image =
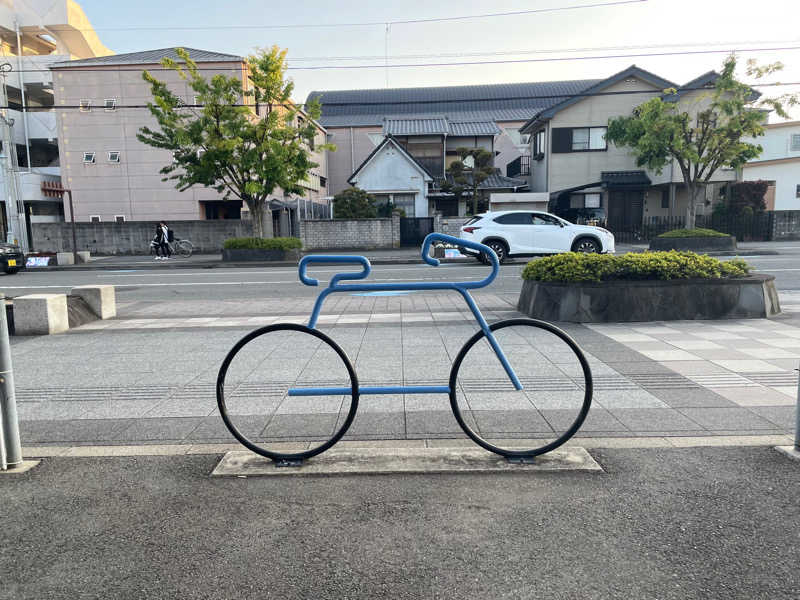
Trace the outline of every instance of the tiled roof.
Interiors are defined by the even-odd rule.
[[[447,119],[440,117],[438,118],[400,119],[385,119],[383,126],[383,133],[394,135],[423,135],[442,134],[449,133],[449,127]]]
[[[527,180],[507,177],[501,174],[499,170],[497,170],[485,180],[478,185],[478,189],[511,189],[525,187],[528,185]],[[445,177],[449,183],[453,183],[453,176],[449,174]],[[471,179],[469,172],[465,172],[464,175],[467,180]]]
[[[497,135],[502,132],[493,121],[453,121],[443,117],[424,117],[407,119],[388,117],[383,122],[383,135],[440,135],[445,134],[455,136],[470,136]]]
[[[370,126],[382,125],[383,119],[388,116],[411,118],[436,115],[445,116],[451,121],[509,121],[529,119],[535,114],[577,93],[600,80],[586,80],[415,88],[345,90],[339,91],[312,91],[307,99],[319,98],[322,104],[322,116],[319,121],[325,127]]]
[[[629,171],[607,171],[601,172],[601,183],[608,187],[631,186],[647,186],[651,185],[651,180],[643,170],[633,170]]]
[[[179,62],[183,60],[176,54],[176,47],[161,49],[91,58],[55,63],[53,67],[113,66],[120,65],[157,64],[164,58],[169,58]],[[244,58],[240,56],[184,47],[192,60],[199,63],[208,62],[244,62]]]

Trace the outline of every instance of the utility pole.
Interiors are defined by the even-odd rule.
[[[2,80],[0,88],[0,109],[0,139],[2,139],[4,160],[3,165],[6,209],[9,231],[9,240],[20,245],[25,252],[29,249],[24,207],[22,204],[16,164],[15,159],[16,152],[11,128],[15,121],[8,118],[7,113],[8,100],[6,85],[6,74],[12,70],[10,63],[1,63],[0,68],[0,76]]]

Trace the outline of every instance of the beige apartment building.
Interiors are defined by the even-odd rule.
[[[180,62],[175,47],[58,63],[52,67],[59,134],[63,184],[73,190],[76,221],[101,221],[206,220],[247,218],[247,210],[240,200],[225,200],[214,189],[198,186],[182,192],[176,189],[173,181],[163,181],[159,171],[172,160],[171,152],[149,146],[137,140],[136,134],[144,125],[156,129],[158,124],[145,106],[151,100],[150,87],[141,76],[146,69],[163,82],[188,105],[198,104],[191,88],[175,71],[162,69],[160,62],[165,56]],[[305,192],[302,196],[288,195],[277,189],[272,202],[274,228],[284,235],[290,234],[292,217],[301,201],[318,200],[325,196],[327,166],[325,152],[314,152],[313,159],[319,165],[304,184]],[[241,79],[243,91],[250,87],[247,63],[242,56],[185,48],[207,78],[218,74]],[[325,130],[320,126],[316,143],[325,143]]]
[[[44,196],[41,183],[58,182],[61,173],[59,155],[58,128],[52,108],[55,102],[50,65],[72,59],[85,59],[109,55],[113,52],[102,44],[80,6],[72,0],[3,0],[0,4],[0,61],[3,65],[5,90],[8,109],[3,111],[12,147],[3,149],[0,176],[0,234],[5,239],[15,239],[28,249],[32,224],[63,221],[62,201]],[[17,210],[7,206],[8,198],[16,199]],[[10,165],[6,155],[10,150],[11,155]]]

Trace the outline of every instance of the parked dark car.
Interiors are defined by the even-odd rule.
[[[0,243],[0,268],[7,274],[13,274],[25,268],[25,256],[20,247],[17,245],[9,243]]]

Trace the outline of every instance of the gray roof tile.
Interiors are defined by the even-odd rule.
[[[150,64],[158,64],[163,58],[167,57],[177,61],[181,61],[176,52],[176,47],[152,50],[84,59],[55,63],[54,68],[65,67],[106,66]],[[244,62],[244,58],[240,56],[184,47],[192,60],[199,63],[206,62]]]
[[[489,120],[457,121],[453,121],[441,116],[427,116],[418,118],[405,118],[387,117],[383,122],[383,133],[396,136],[415,135],[440,135],[445,134],[455,136],[477,136],[498,135],[501,131],[493,121]]]
[[[389,116],[412,118],[424,116],[445,116],[451,121],[504,121],[527,120],[537,113],[595,84],[600,80],[586,80],[438,87],[325,91],[312,91],[307,99],[319,98],[322,103],[322,115],[320,122],[324,127],[382,126],[383,118]]]

